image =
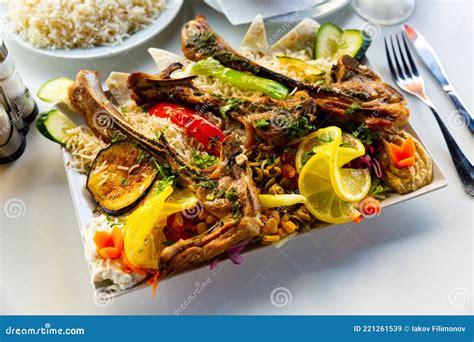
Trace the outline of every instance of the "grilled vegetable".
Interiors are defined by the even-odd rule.
[[[121,215],[135,207],[148,191],[156,177],[158,172],[155,166],[151,160],[149,154],[134,144],[127,141],[121,141],[113,144],[100,152],[94,161],[88,176],[87,183],[87,187],[98,204],[100,209],[108,214],[117,216]]]
[[[324,75],[324,71],[323,71],[317,67],[307,63],[304,61],[298,58],[286,56],[278,56],[278,62],[283,65],[287,66],[288,68],[296,70],[304,73],[308,81],[312,82],[318,79],[318,76]]]
[[[155,105],[149,109],[149,114],[160,117],[168,118],[175,124],[185,129],[187,134],[195,138],[206,147],[209,152],[217,156],[220,154],[220,150],[221,142],[225,137],[222,131],[215,125],[199,115],[194,111],[190,109],[174,103],[165,102]]]
[[[285,99],[289,93],[288,88],[275,81],[225,67],[212,57],[197,62],[192,68],[192,73],[199,75],[211,76],[238,88],[244,90],[249,90],[258,91],[273,98],[281,100]]]
[[[359,60],[364,56],[372,40],[362,31],[353,29],[347,30],[343,30],[337,26],[331,23],[323,24],[318,31],[316,39],[315,52],[315,58],[327,58],[336,59],[346,54]]]
[[[45,102],[54,103],[62,102],[68,98],[67,88],[74,82],[72,80],[65,77],[59,77],[50,80],[43,84],[38,91],[37,95],[41,100]]]
[[[45,113],[40,114],[40,115],[36,121],[36,127],[41,134],[47,138],[57,143],[63,144],[64,140],[67,136],[66,130],[76,127],[76,124],[70,120],[67,116],[60,111],[55,109]]]

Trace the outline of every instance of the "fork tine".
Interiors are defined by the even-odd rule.
[[[399,52],[400,57],[403,67],[405,75],[410,78],[413,76],[411,71],[406,61],[406,59],[402,50],[401,45],[399,38],[399,35],[395,34],[397,45]]]
[[[419,76],[419,74],[416,66],[412,57],[409,49],[408,46],[405,35],[402,32],[402,38],[404,45],[405,51],[410,65],[414,75],[417,76]]]
[[[388,62],[389,68],[394,78],[398,79],[399,78],[394,67],[391,56],[389,50],[387,42],[387,38],[385,36],[384,38],[385,50]]]
[[[405,74],[404,74],[396,54],[395,47],[393,40],[393,36],[390,36],[390,39],[392,51],[396,67],[398,72],[399,78],[404,79],[406,78]]]

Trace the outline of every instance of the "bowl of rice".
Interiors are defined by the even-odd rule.
[[[3,33],[6,39],[43,54],[57,57],[81,59],[112,56],[126,51],[150,39],[170,24],[181,8],[183,0],[12,0],[7,0],[0,9],[3,14]]]

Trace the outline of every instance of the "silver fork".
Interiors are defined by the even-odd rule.
[[[390,39],[385,38],[385,48],[390,70],[398,86],[405,91],[417,97],[430,108],[441,130],[446,142],[456,169],[466,192],[471,196],[474,196],[474,169],[472,165],[461,150],[440,117],[434,105],[425,92],[424,80],[419,73],[417,68],[414,62],[407,44],[404,34],[400,35],[390,36]]]

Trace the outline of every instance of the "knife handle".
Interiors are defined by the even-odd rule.
[[[429,107],[434,115],[436,120],[439,125],[446,142],[452,159],[454,163],[455,168],[460,178],[466,192],[472,197],[474,197],[474,167],[467,158],[459,147],[446,126],[442,120],[434,107],[430,105]]]
[[[471,133],[474,133],[474,119],[472,115],[467,109],[459,96],[456,91],[452,90],[450,90],[446,92],[449,97],[457,109],[458,111],[462,116],[465,122]]]

